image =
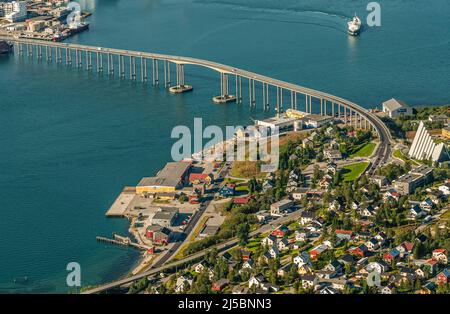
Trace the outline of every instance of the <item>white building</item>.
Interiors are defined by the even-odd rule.
[[[383,108],[383,112],[387,113],[390,118],[395,118],[401,115],[401,114],[406,115],[411,115],[412,113],[412,108],[408,107],[405,103],[399,100],[393,98],[389,100],[384,102],[383,102],[382,106]]]
[[[25,20],[27,16],[27,11],[26,2],[24,1],[14,1],[12,2],[3,4],[3,11],[5,19],[10,22],[16,22]]]
[[[436,144],[429,133],[426,129],[424,123],[421,121],[415,136],[408,154],[409,157],[421,160],[426,159],[426,160],[430,159],[433,161],[441,161],[446,160],[448,156],[446,147],[444,143]]]

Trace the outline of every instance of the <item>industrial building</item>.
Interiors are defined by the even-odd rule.
[[[303,118],[303,123],[306,128],[319,128],[325,125],[330,124],[334,122],[334,118],[330,116],[324,115],[313,114],[309,114]]]
[[[159,226],[168,228],[173,226],[178,216],[179,212],[180,211],[176,208],[172,207],[163,207],[165,208],[160,208],[154,215],[151,219],[151,225],[157,225]]]
[[[390,118],[395,118],[403,114],[404,115],[411,115],[412,113],[412,109],[403,102],[399,100],[393,98],[389,100],[384,102],[383,102],[382,106],[383,110],[383,112],[387,114]]]
[[[256,125],[266,127],[272,130],[276,128],[278,128],[280,133],[283,132],[290,131],[294,129],[294,124],[297,119],[293,118],[290,118],[286,116],[281,116],[279,117],[275,117],[264,120],[256,120]]]
[[[403,175],[393,182],[393,186],[397,191],[399,193],[403,195],[408,195],[414,193],[415,189],[426,184],[431,181],[432,177],[433,168],[431,168],[425,165],[422,165],[412,170],[408,173]]]
[[[187,181],[189,170],[191,166],[191,162],[180,161],[182,162],[173,162],[167,163],[165,167],[154,177],[145,177],[141,179],[136,188],[136,193],[140,194],[151,193],[168,193],[173,192],[177,189],[181,188]]]

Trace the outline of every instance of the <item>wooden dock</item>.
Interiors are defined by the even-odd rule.
[[[103,237],[101,236],[97,236],[96,239],[97,241],[116,245],[127,246],[135,248],[139,250],[148,250],[153,249],[152,247],[137,243],[132,241],[129,237],[125,237],[114,233],[112,238]]]

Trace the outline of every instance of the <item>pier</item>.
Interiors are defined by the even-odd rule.
[[[148,246],[133,242],[129,237],[120,236],[120,235],[113,233],[113,238],[109,238],[100,236],[97,236],[96,239],[97,241],[116,245],[126,246],[135,248],[139,250],[150,250],[154,248]]]

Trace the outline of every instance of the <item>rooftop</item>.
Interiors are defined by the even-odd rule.
[[[153,217],[154,220],[170,220],[178,213],[178,209],[176,208],[171,207],[167,207],[165,208],[161,208],[161,210],[155,213],[155,214]]]
[[[383,106],[387,108],[388,110],[392,111],[396,110],[400,108],[408,107],[404,102],[393,98],[384,102],[383,101]]]
[[[161,186],[176,187],[180,182],[185,173],[186,173],[192,164],[185,162],[171,162],[166,164],[166,166],[154,177],[146,177],[142,178],[138,185],[139,186]]]

